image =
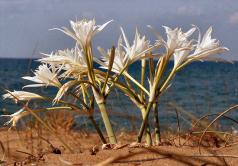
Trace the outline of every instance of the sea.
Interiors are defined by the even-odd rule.
[[[212,114],[214,115],[208,117],[208,121],[214,119],[217,115],[230,107],[238,104],[238,62],[231,63],[199,62],[194,62],[178,72],[174,79],[171,81],[171,85],[164,94],[160,97],[158,111],[161,126],[165,129],[175,129],[179,119],[182,128],[187,129],[191,126],[193,121],[205,115]],[[141,114],[137,107],[134,106],[127,96],[120,92],[120,90],[114,89],[111,95],[108,96],[107,103],[107,107],[111,121],[114,127],[119,129],[132,130],[138,129],[141,121]],[[36,69],[39,64],[36,60],[28,59],[0,59],[0,96],[1,96],[5,93],[4,89],[13,90],[22,90],[23,86],[31,83],[20,78],[26,76],[32,76],[32,72]],[[0,102],[0,114],[10,114],[20,109],[20,105],[10,100],[3,100],[1,97]],[[138,80],[140,80],[140,71],[141,65],[139,61],[129,67],[129,73]],[[222,118],[219,122],[220,127],[225,128],[230,130],[238,127],[234,122],[226,118]],[[46,89],[42,88],[38,89],[23,89],[26,90],[35,91],[53,97],[57,91],[51,88]],[[85,119],[79,115],[75,115],[76,126],[79,128],[85,127]],[[232,110],[226,115],[238,121],[238,109]],[[99,111],[95,111],[95,120],[102,126],[102,122]],[[0,125],[2,126],[8,119],[5,117],[0,117]],[[173,63],[172,60],[168,66],[167,74],[171,70]],[[153,123],[153,112],[150,116],[151,123]],[[178,118],[176,118],[176,111],[178,114]]]

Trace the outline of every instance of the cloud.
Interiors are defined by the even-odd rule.
[[[232,24],[238,24],[238,12],[236,12],[232,13],[229,17],[229,23]]]
[[[238,34],[238,29],[234,26],[227,26],[229,19],[229,15],[238,10],[238,3],[232,3],[233,8],[226,6],[227,2],[219,3],[215,3],[216,0],[204,1],[192,1],[176,0],[172,2],[167,0],[151,0],[150,3],[143,0],[136,0],[132,1],[124,0],[118,1],[102,0],[99,4],[97,0],[71,0],[67,1],[63,0],[41,0],[37,1],[29,0],[0,0],[0,50],[0,57],[6,56],[9,57],[30,57],[38,40],[39,44],[38,50],[41,52],[52,52],[50,51],[73,46],[73,41],[60,33],[47,31],[47,29],[64,26],[69,27],[69,20],[74,20],[84,18],[91,18],[95,17],[99,24],[111,19],[116,20],[103,33],[95,38],[95,45],[98,44],[103,47],[110,47],[111,42],[116,42],[120,32],[118,27],[121,26],[125,27],[128,34],[132,38],[136,25],[141,30],[147,34],[153,36],[144,25],[149,24],[156,27],[160,27],[162,25],[186,27],[192,23],[197,25],[202,29],[212,24],[219,30],[219,38],[224,39],[224,42],[229,43],[229,47],[235,54],[238,50],[235,45],[238,41],[234,38],[234,33]],[[234,23],[236,19],[232,18],[230,22]],[[228,0],[236,2],[238,0]],[[206,16],[205,20],[202,16]]]
[[[198,16],[202,14],[202,10],[200,8],[193,6],[181,6],[177,8],[177,14],[182,15],[189,15]]]

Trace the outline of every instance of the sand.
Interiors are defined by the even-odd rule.
[[[63,146],[61,142],[47,132],[40,130],[34,130],[30,129],[22,131],[13,130],[9,131],[3,127],[0,131],[0,139],[1,143],[0,154],[0,158],[2,165],[47,165],[45,166],[66,165],[120,165],[124,166],[131,165],[163,165],[233,165],[238,165],[238,146],[234,145],[230,147],[214,147],[216,146],[202,148],[201,155],[197,146],[179,146],[178,142],[175,141],[175,145],[169,145],[169,143],[159,146],[133,148],[128,146],[135,140],[135,133],[118,133],[119,146],[115,149],[102,150],[102,145],[98,137],[95,133],[77,132],[72,131],[58,130],[59,135],[75,152],[71,152]],[[181,145],[184,140],[181,138]]]

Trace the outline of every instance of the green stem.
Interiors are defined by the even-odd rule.
[[[89,111],[91,109],[83,102],[85,101],[81,101],[81,99],[76,95],[72,93],[70,94],[76,98],[76,99],[80,100],[84,107],[87,111],[86,113],[87,113],[89,119],[97,132],[103,144],[104,143],[105,145],[106,141],[102,133],[95,120],[93,117],[92,113]],[[84,100],[86,100],[86,96],[82,96],[84,97]]]
[[[104,144],[107,143],[102,133],[95,120],[93,117],[94,116],[89,114],[88,117],[91,122],[92,123],[100,138],[103,144],[104,142]],[[38,112],[46,110],[48,111],[51,110],[65,109],[69,109],[72,110],[72,108],[70,107],[50,107],[52,108],[47,108],[40,110],[34,110],[36,113],[36,111]]]
[[[146,137],[146,141],[147,145],[152,146],[152,139],[150,130],[150,126],[147,122],[146,127],[146,132],[145,130],[146,134],[145,132]],[[146,116],[145,111],[146,111],[144,106],[142,109],[141,107],[141,110],[143,121],[145,120],[145,114]]]
[[[156,90],[162,76],[168,63],[169,58],[166,56],[165,56],[161,58],[157,65],[155,77],[156,79],[155,78],[151,91],[150,89],[151,94],[149,94],[149,101],[146,109],[145,116],[145,117],[141,125],[137,139],[137,143],[138,141],[140,144],[143,134],[144,130],[148,120],[149,113],[154,102],[156,95]],[[168,83],[166,79],[165,85],[166,84]],[[163,87],[164,88],[167,86]]]
[[[94,116],[89,116],[89,118],[97,132],[103,144],[106,144],[107,142],[102,133],[95,120],[93,117]]]
[[[90,45],[88,48],[86,46],[86,51],[85,51],[87,54],[86,58],[88,69],[88,76],[89,80],[92,84],[91,85],[93,93],[93,94],[98,105],[100,110],[105,127],[109,138],[110,143],[114,143],[115,144],[117,142],[113,131],[112,128],[108,115],[106,111],[106,109],[104,101],[104,97],[103,95],[96,86],[95,75],[94,76],[93,64],[93,60],[92,51],[91,42]]]
[[[186,61],[182,64],[176,68],[176,71],[179,71],[180,70],[193,61],[193,59],[190,59]]]
[[[117,143],[117,141],[113,130],[109,119],[108,115],[106,111],[105,103],[98,103],[98,106],[100,110],[103,121],[106,129],[109,140],[110,143],[115,144]]]
[[[106,88],[110,73],[112,69],[114,61],[115,55],[115,48],[113,45],[112,47],[110,56],[109,61],[107,72],[104,84],[102,90],[102,94],[106,94],[105,93]]]
[[[160,126],[158,114],[158,101],[156,101],[153,105],[154,117],[155,131],[155,137],[156,145],[158,145],[161,141],[161,137]]]
[[[141,61],[141,85],[144,86],[145,82],[145,73],[146,65],[146,61],[147,60],[143,59]],[[144,99],[145,98],[143,90],[141,90],[141,99]]]
[[[166,89],[169,84],[169,82],[174,76],[176,72],[176,69],[173,69],[170,73],[166,80],[165,81],[162,85],[160,89],[158,90],[160,90],[160,94]]]
[[[115,144],[117,143],[116,138],[111,125],[108,115],[106,111],[105,103],[105,99],[102,93],[100,92],[99,91],[96,86],[95,78],[94,76],[93,69],[90,71],[89,69],[88,74],[89,80],[91,81],[93,85],[92,84],[92,89],[96,102],[97,103],[100,110],[103,121],[107,132],[107,134],[109,138],[109,142],[113,144]]]
[[[148,116],[150,111],[153,104],[153,102],[149,102],[146,109],[143,121],[141,125],[137,139],[137,142],[140,143],[141,143],[142,138],[144,130],[147,124],[148,120]]]
[[[130,83],[128,78],[124,76],[125,81],[127,85],[128,89],[133,89],[133,88]]]
[[[89,107],[82,101],[81,100],[78,96],[72,93],[70,94],[76,98],[76,99],[80,100],[84,108],[87,110],[86,113],[87,114],[90,121],[97,132],[97,133],[99,136],[103,144],[104,143],[105,145],[106,141],[102,133],[102,132],[98,126],[94,118],[93,117],[93,113],[91,112]]]
[[[127,77],[129,79],[136,85],[144,92],[148,95],[149,95],[149,92],[136,80],[129,74],[130,73],[125,72],[122,74]]]

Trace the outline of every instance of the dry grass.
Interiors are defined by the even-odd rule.
[[[121,147],[116,150],[101,150],[101,144],[100,140],[95,133],[87,132],[83,130],[74,131],[75,124],[74,115],[68,112],[62,111],[58,112],[49,112],[45,114],[43,119],[49,125],[54,128],[57,134],[74,150],[73,154],[71,153],[37,121],[33,118],[23,124],[25,123],[25,127],[21,129],[9,131],[3,128],[1,129],[0,144],[1,150],[0,155],[2,164],[9,165],[25,165],[29,164],[46,165],[83,165],[87,164],[92,165],[98,163],[98,165],[109,165],[113,163],[117,165],[151,165],[159,163],[163,165],[169,164],[184,165],[231,165],[237,161],[237,156],[234,155],[238,152],[236,146],[237,136],[227,132],[220,132],[220,134],[212,132],[206,132],[201,143],[203,149],[201,154],[198,153],[198,147],[201,136],[204,129],[204,124],[209,124],[207,119],[201,120],[197,126],[191,130],[186,132],[181,130],[179,134],[175,131],[162,133],[162,141],[159,146],[154,146],[150,148],[140,147],[142,148],[130,148],[128,145],[133,142],[137,132],[132,132],[118,131],[118,137]],[[218,129],[215,124],[212,129]]]
[[[68,139],[71,137],[62,132],[60,136],[68,140],[67,142],[75,151],[78,149],[76,153],[71,153],[65,149],[62,145],[56,138],[49,136],[47,132],[42,130],[40,137],[35,129],[32,129],[32,134],[27,131],[7,131],[2,128],[0,139],[3,141],[2,146],[3,146],[0,157],[5,153],[5,157],[1,160],[7,163],[5,165],[25,165],[29,164],[46,165],[92,165],[96,164],[101,165],[110,165],[112,162],[116,165],[156,165],[154,164],[166,165],[234,165],[238,160],[236,155],[238,150],[235,146],[223,148],[209,147],[202,147],[202,154],[199,154],[197,146],[192,145],[193,140],[191,138],[189,141],[191,145],[179,145],[177,136],[167,136],[171,138],[174,137],[173,141],[167,138],[162,140],[164,144],[159,146],[155,146],[148,148],[144,147],[138,148],[130,148],[126,143],[132,142],[136,134],[131,133],[122,133],[118,135],[121,142],[122,147],[116,150],[101,150],[101,144],[99,139],[96,134],[90,133],[87,137],[79,133],[70,132],[79,139],[77,140]],[[74,142],[81,142],[81,145],[76,146]],[[187,140],[180,138],[181,143],[183,143]]]

